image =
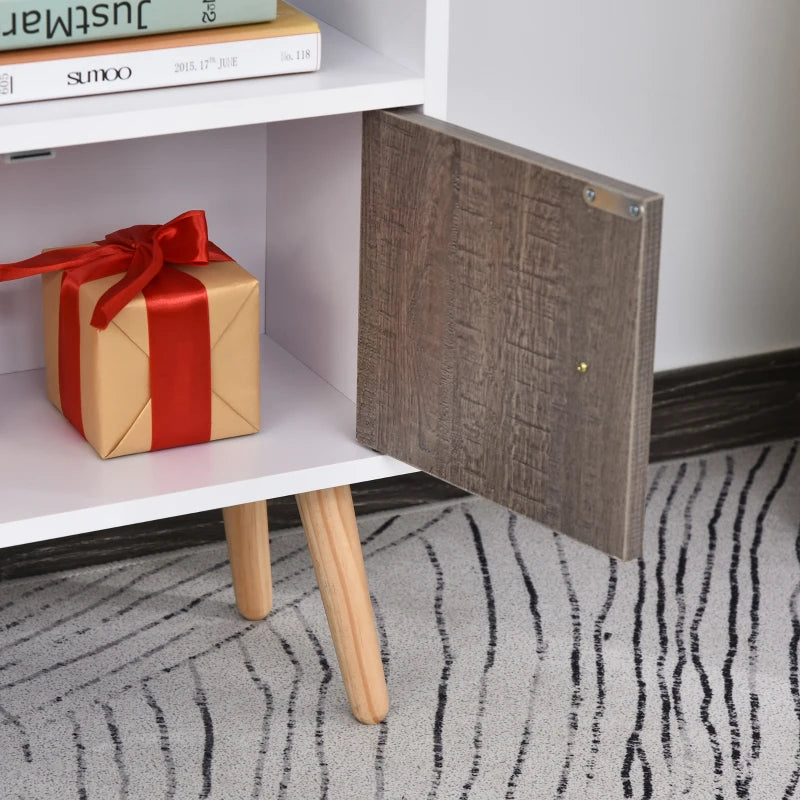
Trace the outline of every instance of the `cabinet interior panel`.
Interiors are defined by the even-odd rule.
[[[652,362],[661,207],[661,197],[411,112],[365,114],[357,431],[359,441],[621,557],[636,556],[640,547],[649,439]],[[600,207],[610,197],[622,199],[616,213]],[[586,187],[596,188],[597,204],[586,202]]]
[[[0,435],[4,456],[0,461],[0,547],[47,539],[150,520],[411,472],[413,468],[355,443],[355,405],[268,338],[261,337],[261,432],[252,435],[103,461],[47,400],[42,369],[0,376]]]
[[[251,127],[100,144],[58,150],[54,159],[0,165],[0,218],[3,222],[0,261],[5,262],[31,257],[45,248],[93,241],[112,231],[135,224],[166,222],[186,210],[205,209],[211,238],[263,283],[265,258],[266,174],[266,126]],[[7,344],[0,348],[0,373],[36,368],[43,365],[40,278],[34,277],[0,284],[0,339]]]
[[[267,334],[353,401],[355,400],[357,368],[358,283],[361,163],[361,114],[352,114],[270,124],[268,128],[267,270],[265,295],[267,314]]]

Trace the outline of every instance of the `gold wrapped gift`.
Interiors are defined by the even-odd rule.
[[[151,395],[150,335],[145,297],[140,292],[116,315],[104,331],[89,325],[93,310],[104,293],[120,279],[118,274],[84,283],[79,290],[80,370],[80,402],[84,436],[104,459],[153,449],[153,407]],[[212,263],[202,267],[177,267],[178,271],[190,275],[203,284],[207,293],[211,372],[211,411],[210,440],[258,432],[260,423],[259,359],[259,282],[234,261]],[[62,272],[43,274],[44,331],[48,398],[62,411],[59,369],[59,322]]]

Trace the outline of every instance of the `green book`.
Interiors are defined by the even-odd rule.
[[[82,3],[65,0],[0,0],[0,51],[22,49],[160,33],[270,21],[276,18],[276,0],[136,0]]]

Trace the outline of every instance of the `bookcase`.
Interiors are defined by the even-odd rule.
[[[432,123],[446,118],[449,0],[341,0],[297,0],[296,5],[322,21],[322,70],[314,73],[0,107],[0,154],[41,151],[54,157],[0,164],[0,262],[21,259],[48,247],[93,240],[114,229],[141,222],[163,222],[192,207],[206,209],[212,239],[262,281],[262,429],[261,434],[103,462],[45,400],[38,279],[0,284],[0,545],[6,546],[390,476],[428,467],[426,459],[378,440],[355,419],[369,401],[358,386],[386,360],[365,338],[363,297],[378,296],[362,279],[362,332],[359,346],[359,261],[371,234],[363,229],[364,214],[392,199],[385,196],[362,208],[363,151],[362,114],[378,109],[420,107],[430,121],[425,136],[447,136]],[[518,472],[531,458],[519,449],[526,431],[485,428],[499,448],[470,456],[458,430],[437,431],[471,462],[454,477],[444,468],[430,471],[551,522],[556,504],[582,506],[577,535],[624,556],[636,555],[636,520],[643,506],[642,475],[646,462],[660,203],[658,196],[512,148],[466,138],[463,149],[481,148],[501,183],[506,179],[493,154],[531,167],[529,180],[543,180],[541,197],[527,185],[508,196],[528,220],[543,219],[560,204],[546,194],[570,192],[569,218],[587,220],[560,228],[550,275],[518,253],[519,275],[535,280],[518,309],[526,309],[516,346],[532,355],[539,346],[527,340],[527,319],[569,320],[545,334],[541,348],[553,347],[525,381],[489,387],[496,397],[525,397],[507,409],[511,417],[528,407],[527,431],[550,426],[553,407],[560,414],[528,477]],[[626,521],[620,530],[591,534],[591,517],[607,499]],[[509,231],[535,249],[546,246],[547,236]],[[600,455],[609,448],[621,454],[617,470],[606,471]],[[485,306],[505,317],[501,294],[492,289]],[[614,410],[612,445],[603,421],[609,402]],[[467,476],[495,471],[494,489]],[[559,286],[557,305],[548,305],[546,286]],[[526,480],[537,497],[519,500]],[[601,315],[612,313],[625,324],[619,329]],[[603,292],[622,300],[620,305],[602,303]],[[507,453],[509,470],[494,470]],[[590,370],[583,376],[575,367],[586,360]],[[450,390],[452,397],[466,397],[464,387]],[[419,285],[430,280],[427,261]],[[423,397],[425,376],[413,390]],[[459,273],[462,286],[469,284],[469,273]],[[373,152],[370,170],[383,160]],[[526,293],[524,279],[513,291]]]
[[[263,400],[262,433],[250,437],[102,462],[44,399],[39,280],[34,278],[0,285],[0,508],[0,544],[5,546],[403,473],[413,468],[355,443],[355,424],[361,112],[368,109],[423,104],[429,83],[444,85],[446,75],[426,78],[424,63],[426,13],[429,32],[442,38],[447,32],[447,4],[420,1],[301,3],[297,6],[321,19],[324,69],[315,73],[10,106],[0,108],[0,154],[50,150],[54,158],[0,164],[0,262],[21,259],[46,247],[95,239],[114,229],[139,222],[160,222],[193,207],[206,209],[211,237],[263,282],[262,361]],[[446,59],[446,39],[438,45]]]

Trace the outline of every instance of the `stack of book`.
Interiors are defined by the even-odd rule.
[[[320,68],[320,30],[316,21],[280,0],[113,0],[78,4],[72,0],[0,0],[0,105],[49,99],[312,71]]]

